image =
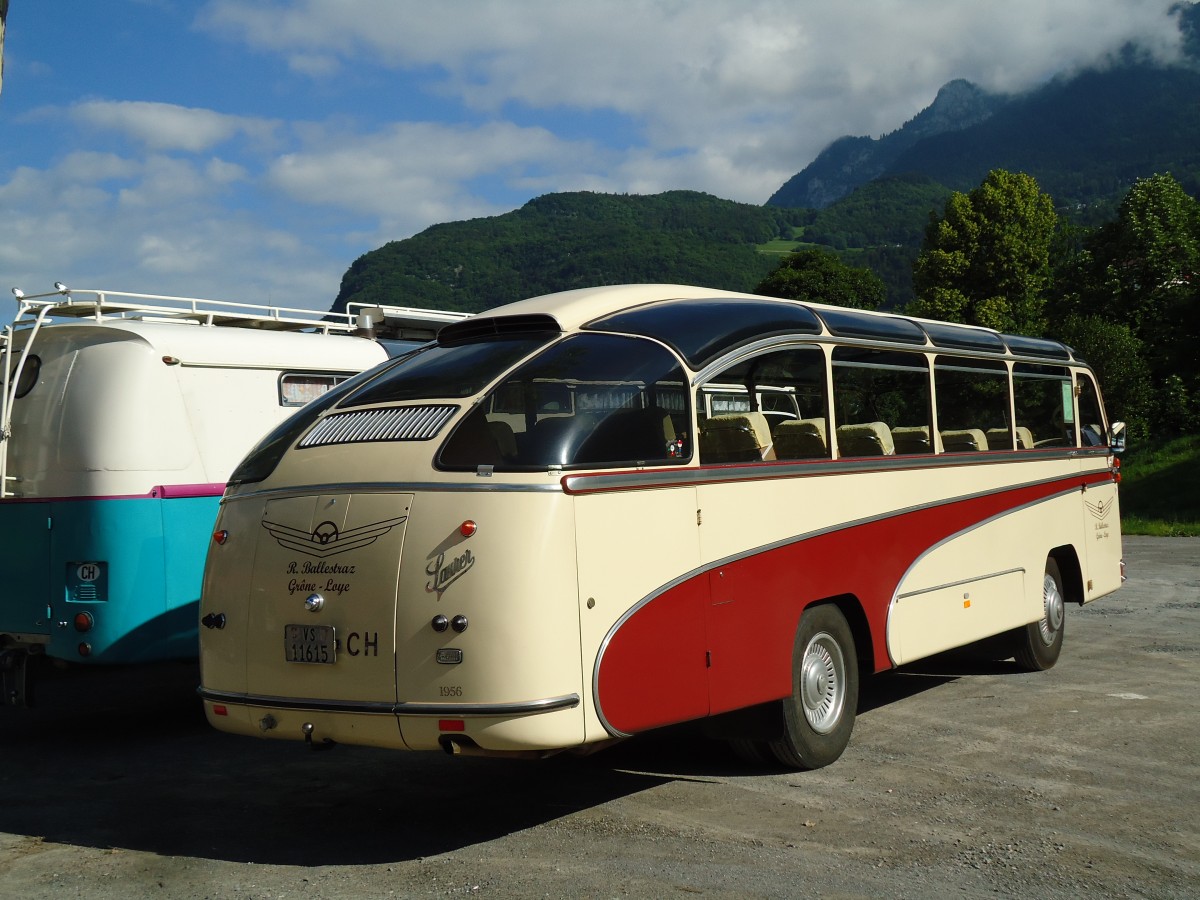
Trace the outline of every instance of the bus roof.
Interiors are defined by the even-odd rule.
[[[443,337],[485,332],[492,322],[501,330],[504,322],[522,321],[546,327],[550,319],[564,331],[587,327],[644,334],[673,345],[694,368],[743,342],[788,330],[850,339],[875,340],[921,348],[946,349],[1001,356],[1009,355],[1046,361],[1079,362],[1068,346],[1052,340],[1004,334],[991,329],[875,311],[869,311],[692,286],[672,284],[639,284],[588,288],[534,297],[488,310],[461,324],[448,326]],[[703,346],[690,347],[682,331],[698,331],[696,319],[708,307],[729,310],[730,303],[744,304],[743,316],[761,318],[763,327],[757,331],[727,312],[712,317]],[[673,314],[663,301],[679,301]],[[620,327],[609,327],[604,323],[620,318]],[[781,314],[781,307],[792,310],[790,317]],[[718,336],[725,330],[726,341]]]

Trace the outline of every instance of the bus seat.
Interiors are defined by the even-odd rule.
[[[700,454],[702,463],[717,463],[759,461],[766,459],[774,459],[773,443],[765,416],[760,412],[733,413],[709,417],[701,423],[700,436]]]
[[[600,463],[609,461],[663,459],[669,456],[667,447],[675,438],[674,426],[669,413],[659,407],[616,409],[600,421],[590,435],[582,442],[575,460],[581,463]]]
[[[773,434],[776,459],[828,458],[829,454],[826,433],[826,422],[822,417],[811,419],[786,420],[777,425]]]
[[[528,434],[527,443],[522,455],[526,457],[528,462],[539,465],[547,464],[558,465],[566,464],[572,461],[575,430],[581,426],[576,416],[556,416],[542,419],[536,422]]]
[[[482,411],[477,409],[463,418],[445,445],[440,458],[441,463],[452,466],[467,466],[494,465],[516,457],[516,442],[509,428],[512,457],[506,456],[502,445],[498,441],[495,425],[505,423],[491,423],[486,420]]]
[[[892,435],[896,454],[919,454],[932,452],[929,426],[902,426],[892,429]]]
[[[985,451],[989,449],[987,439],[981,429],[942,430],[941,435],[944,452],[974,452]]]
[[[511,425],[503,421],[489,421],[488,426],[492,439],[495,444],[502,459],[507,460],[514,460],[517,455],[517,447],[516,438]]]
[[[894,455],[895,449],[890,430],[883,421],[839,426],[836,431],[839,457]]]
[[[1022,450],[1033,449],[1034,445],[1032,434],[1029,428],[1024,426],[1016,426],[1017,442],[1017,449]]]

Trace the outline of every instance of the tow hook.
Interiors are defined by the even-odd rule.
[[[313,751],[324,751],[332,749],[337,744],[332,740],[327,738],[318,743],[314,742],[313,738],[314,724],[307,722],[302,725],[302,731],[305,741]]]

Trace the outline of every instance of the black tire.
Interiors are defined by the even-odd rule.
[[[774,764],[775,758],[766,741],[743,738],[729,738],[727,742],[735,755],[740,761],[756,768],[763,768]]]
[[[859,678],[856,650],[852,632],[844,616],[836,606],[826,604],[811,608],[802,615],[794,642],[792,663],[793,679],[793,695],[782,701],[783,725],[782,736],[769,742],[770,749],[781,764],[795,769],[808,770],[827,766],[839,758],[849,742],[857,709]]]
[[[1058,660],[1062,649],[1065,631],[1065,600],[1062,577],[1056,561],[1048,557],[1043,582],[1043,614],[1042,619],[1014,631],[1014,658],[1018,666],[1027,671],[1043,671],[1052,668]]]

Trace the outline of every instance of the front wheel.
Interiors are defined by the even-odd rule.
[[[1065,629],[1065,604],[1062,578],[1056,560],[1048,557],[1043,580],[1043,614],[1041,619],[1014,632],[1014,659],[1019,666],[1028,671],[1040,671],[1052,668],[1059,658],[1063,644]]]
[[[823,605],[806,610],[801,618],[793,648],[793,694],[782,701],[783,731],[780,737],[769,742],[770,750],[781,763],[792,768],[807,770],[826,766],[837,760],[848,745],[857,709],[859,675],[853,634],[844,616],[835,605]]]

